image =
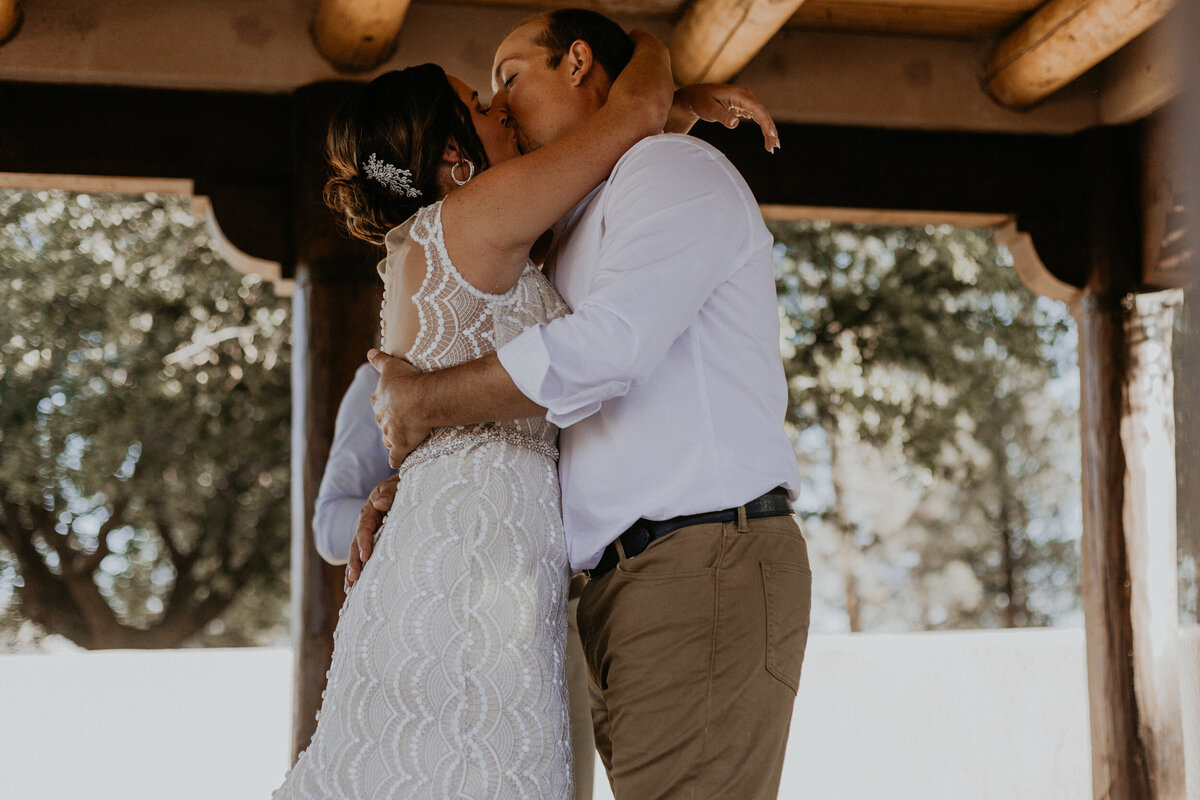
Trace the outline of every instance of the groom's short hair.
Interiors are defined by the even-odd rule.
[[[546,27],[534,41],[549,51],[548,64],[551,69],[556,68],[574,41],[581,40],[588,44],[592,51],[593,57],[604,69],[610,81],[615,80],[631,58],[634,48],[633,41],[618,23],[599,13],[585,9],[569,8],[550,11],[533,18],[546,20]]]

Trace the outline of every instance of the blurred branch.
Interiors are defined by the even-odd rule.
[[[100,528],[97,535],[97,547],[95,552],[88,556],[77,561],[73,568],[76,574],[80,575],[91,576],[99,566],[101,561],[112,552],[107,541],[109,534],[124,524],[124,515],[130,504],[130,498],[122,497],[114,501],[110,516]]]
[[[29,619],[49,630],[53,630],[78,643],[88,641],[88,627],[83,611],[61,577],[51,570],[33,543],[32,530],[22,524],[22,512],[31,511],[30,507],[3,500],[0,504],[4,519],[0,525],[0,537],[17,561],[24,583],[19,595],[23,613]]]
[[[171,527],[162,516],[162,511],[160,510],[155,513],[154,525],[159,536],[177,573],[185,569],[185,563],[186,557],[174,542],[171,533]]]
[[[57,521],[53,514],[39,504],[29,504],[24,506],[33,519],[34,527],[33,532],[39,534],[45,543],[52,548],[59,558],[61,572],[65,573],[75,561],[76,553],[70,548],[65,536],[58,533],[55,529]]]
[[[258,487],[258,474],[287,464],[288,371],[272,368],[277,358],[286,364],[288,304],[229,268],[206,245],[202,220],[192,219],[183,201],[90,194],[15,192],[0,195],[0,227],[14,235],[0,237],[1,280],[10,314],[0,316],[0,341],[24,340],[23,348],[38,359],[0,373],[1,413],[6,441],[29,443],[3,462],[0,543],[19,577],[9,607],[13,615],[90,648],[176,646],[226,610],[259,569],[269,570],[287,551],[287,506],[262,512],[287,486]],[[263,577],[273,595],[256,598],[245,615],[225,620],[230,631],[257,632],[279,623],[279,587],[273,572]],[[239,468],[247,490],[231,490],[225,481]],[[141,443],[134,471],[127,475],[130,442]],[[198,483],[205,471],[219,481],[210,493]],[[220,379],[237,371],[237,398]],[[107,506],[111,511],[103,523],[89,522]],[[49,397],[54,406],[31,412]],[[268,557],[246,558],[257,548]]]

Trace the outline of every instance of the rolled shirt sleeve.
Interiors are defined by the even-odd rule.
[[[526,396],[548,409],[547,419],[563,428],[594,414],[606,400],[623,395],[650,376],[673,343],[689,325],[719,283],[744,262],[738,255],[745,249],[755,220],[748,213],[757,208],[745,185],[728,164],[700,144],[680,145],[687,137],[655,137],[636,146],[617,164],[602,199],[604,230],[622,230],[622,235],[601,238],[597,265],[587,296],[571,315],[529,329],[498,351],[498,357],[515,384]]]
[[[358,370],[339,407],[336,419],[334,436],[315,504],[313,520],[314,546],[323,559],[332,564],[346,563],[357,526],[359,513],[373,488],[394,473],[388,463],[388,453],[376,424],[370,398],[377,384],[378,374],[370,364],[364,364]]]
[[[367,499],[369,492],[360,497],[331,497],[315,508],[313,520],[314,545],[321,558],[330,564],[339,565],[347,563],[349,551],[357,526],[359,513]]]

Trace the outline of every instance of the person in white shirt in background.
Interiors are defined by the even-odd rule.
[[[388,464],[388,453],[375,420],[371,400],[379,375],[367,362],[358,369],[339,406],[333,439],[315,503],[313,523],[314,546],[324,560],[333,565],[348,564],[355,578],[361,571],[363,561],[370,556],[370,543],[392,503],[396,491],[397,474]],[[595,750],[589,707],[587,673],[575,618],[580,583],[573,580],[567,608],[568,630],[566,662],[575,775],[574,800],[591,800],[594,774]],[[356,538],[363,542],[367,552],[361,552],[354,545]]]
[[[748,186],[719,150],[688,136],[664,134],[643,139],[626,152],[604,182],[567,215],[553,261],[553,281],[574,313],[533,327],[482,359],[423,373],[377,350],[368,355],[382,376],[373,403],[393,465],[398,465],[434,428],[542,415],[561,428],[559,476],[570,567],[590,575],[578,605],[579,625],[591,679],[593,723],[597,746],[617,800],[720,798],[763,800],[776,797],[807,636],[812,579],[804,540],[791,514],[800,474],[783,424],[788,394],[781,361],[770,235]],[[492,108],[508,112],[524,154],[567,136],[606,104],[612,82],[586,24],[559,26],[564,13],[578,21],[589,12],[547,12],[512,32],[500,46],[494,60]]]

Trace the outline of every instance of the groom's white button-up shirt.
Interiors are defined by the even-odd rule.
[[[379,374],[368,362],[359,367],[339,406],[336,418],[333,439],[315,503],[312,525],[316,549],[323,559],[332,564],[347,563],[351,543],[356,532],[359,513],[377,484],[395,474],[388,464],[388,450],[383,444],[370,399],[377,385]]]
[[[523,393],[548,409],[548,419],[562,427],[560,473],[568,552],[574,569],[594,567],[607,544],[639,518],[661,519],[737,506],[781,484],[795,494],[798,483],[796,460],[783,426],[787,394],[779,347],[779,324],[771,254],[772,240],[745,180],[718,150],[690,136],[664,134],[638,142],[618,163],[608,179],[570,214],[555,263],[554,281],[574,313],[528,330],[497,352],[502,364]]]

